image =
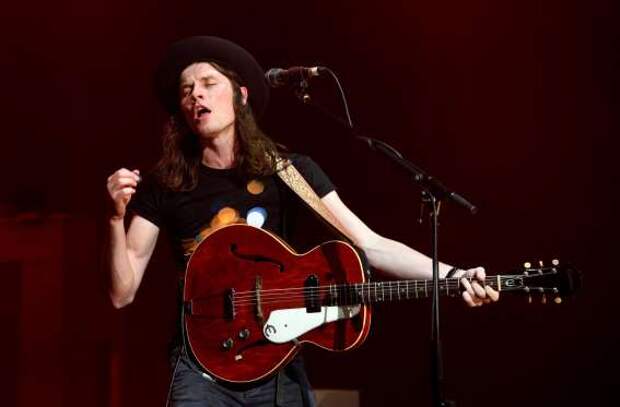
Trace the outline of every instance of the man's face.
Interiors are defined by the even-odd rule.
[[[230,80],[210,64],[205,62],[191,64],[180,74],[180,85],[179,90],[181,110],[188,126],[194,133],[202,138],[214,138],[220,135],[228,133],[234,134],[235,114],[233,104],[234,91]],[[245,105],[247,98],[247,89],[241,86],[242,101]]]

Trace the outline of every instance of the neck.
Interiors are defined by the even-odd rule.
[[[225,131],[205,139],[201,139],[202,155],[202,163],[210,168],[221,169],[226,169],[233,168],[236,164],[236,152],[237,148],[234,127],[231,126],[230,131]]]

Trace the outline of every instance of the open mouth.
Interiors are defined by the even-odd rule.
[[[198,119],[199,118],[203,115],[211,112],[211,110],[206,107],[201,107],[197,109],[195,115]]]

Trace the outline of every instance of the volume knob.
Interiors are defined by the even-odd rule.
[[[222,342],[222,347],[223,349],[228,351],[229,350],[233,347],[234,343],[233,339],[231,338],[229,338]]]
[[[238,335],[240,339],[246,339],[250,336],[250,332],[249,329],[245,328],[241,330]]]

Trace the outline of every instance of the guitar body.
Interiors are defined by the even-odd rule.
[[[220,380],[239,383],[250,382],[268,377],[293,358],[305,342],[333,351],[346,351],[361,345],[369,333],[371,317],[370,302],[411,300],[429,297],[433,288],[433,280],[406,280],[365,282],[365,266],[355,249],[347,243],[339,241],[327,242],[304,254],[298,254],[274,234],[248,225],[234,224],[214,230],[198,245],[187,265],[183,298],[183,320],[188,348],[205,372]],[[521,274],[486,276],[484,284],[502,292],[526,294],[530,302],[533,295],[539,295],[544,304],[549,296],[556,304],[581,286],[581,273],[576,269],[553,260],[550,266],[531,267],[527,262]],[[461,278],[446,278],[439,281],[440,294],[451,296],[462,291]]]
[[[307,342],[332,351],[345,351],[359,346],[369,334],[371,316],[370,307],[364,304],[328,306],[324,299],[339,293],[325,290],[333,285],[365,282],[365,268],[355,248],[345,242],[333,241],[325,243],[304,254],[297,254],[283,241],[272,233],[246,225],[234,224],[215,230],[202,241],[189,260],[186,271],[184,293],[184,322],[188,347],[197,361],[206,372],[218,379],[230,382],[249,382],[264,378],[274,373],[294,357],[303,342]]]

